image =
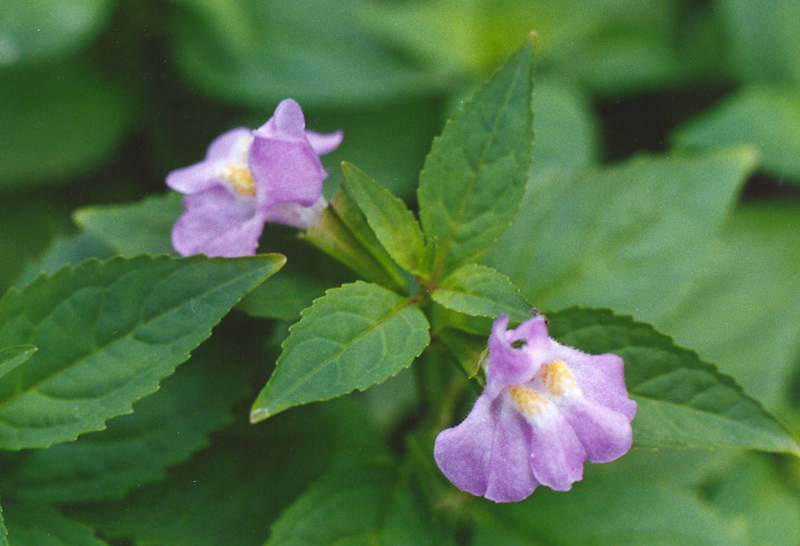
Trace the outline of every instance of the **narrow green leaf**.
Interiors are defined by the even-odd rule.
[[[445,328],[437,333],[437,337],[447,349],[456,359],[468,377],[471,378],[477,375],[484,359],[488,357],[488,351],[487,338],[452,328]]]
[[[753,145],[760,153],[761,158],[760,169],[781,179],[800,183],[800,92],[795,89],[785,89],[762,86],[747,88],[732,95],[713,108],[682,126],[672,135],[672,139],[677,145],[698,148],[739,144]]]
[[[532,158],[533,120],[532,104],[533,52],[534,47],[532,38],[520,49],[446,126],[441,136],[435,140],[420,177],[418,196],[421,220],[424,232],[436,249],[433,278],[447,273],[485,249],[508,228],[518,209],[524,193]]]
[[[130,260],[119,258],[103,262],[88,261],[74,268],[65,268],[51,276],[42,276],[21,290],[11,289],[0,302],[0,345],[33,344],[40,348],[28,361],[0,379],[0,446],[7,449],[42,447],[76,438],[81,433],[103,429],[106,419],[130,412],[132,402],[156,390],[159,382],[189,357],[189,353],[210,335],[211,330],[240,298],[283,266],[284,258],[278,254],[234,259],[211,259],[200,256],[184,259],[138,257]]]
[[[367,544],[371,545],[422,544],[451,545],[456,544],[443,525],[435,520],[430,509],[426,509],[409,485],[387,461],[382,464],[363,464],[333,470],[317,482],[283,513],[273,526],[271,536],[264,546],[311,546],[321,544]]]
[[[38,349],[35,345],[19,345],[10,347],[0,350],[0,377],[1,377],[10,372],[28,360]]]
[[[304,312],[301,320],[291,328],[290,335],[283,345],[283,351],[276,364],[276,369],[251,409],[251,422],[257,422],[296,405],[333,398],[357,389],[362,390],[384,381],[410,365],[429,343],[429,324],[423,313],[412,300],[404,298],[380,286],[358,281],[329,291]]]
[[[89,527],[72,519],[66,517],[53,507],[43,504],[21,503],[6,506],[5,518],[9,537],[9,543],[15,546],[108,546],[107,543],[97,538]]]
[[[183,211],[182,197],[179,193],[170,192],[162,195],[150,196],[139,202],[119,205],[95,206],[82,208],[74,213],[74,221],[87,232],[106,243],[119,253],[126,256],[132,256],[140,254],[166,254],[175,255],[170,238],[172,226]]]
[[[551,335],[561,342],[593,354],[616,353],[625,361],[625,381],[631,396],[638,403],[638,411],[633,423],[635,445],[646,447],[681,447],[704,448],[732,447],[789,453],[800,456],[800,447],[784,428],[756,401],[746,395],[731,377],[718,372],[715,367],[700,360],[696,353],[676,346],[669,337],[659,333],[649,325],[635,322],[628,316],[618,316],[607,310],[573,308],[548,315]]]
[[[484,261],[506,275],[519,287],[526,299],[545,309],[563,308],[572,305],[607,307],[653,321],[671,311],[683,294],[683,288],[701,269],[706,252],[733,206],[744,181],[755,166],[755,155],[749,147],[739,147],[702,154],[638,157],[616,166],[582,171],[572,176],[558,175],[535,178],[529,186],[521,211],[510,228],[492,248]]]
[[[412,272],[419,268],[423,250],[424,240],[420,226],[413,214],[400,199],[394,196],[363,172],[351,164],[345,162],[342,166],[346,187],[358,205],[375,235],[387,252],[401,267]]]
[[[473,316],[495,318],[502,314],[507,314],[512,320],[521,322],[531,317],[531,308],[507,276],[489,267],[476,264],[467,264],[446,277],[432,293],[432,299],[441,305],[458,312]]]
[[[317,223],[301,235],[302,238],[348,267],[364,279],[398,290],[404,287],[405,281],[391,258],[380,244],[361,213],[346,191],[340,189],[335,195],[330,206],[323,211]]]
[[[189,361],[161,383],[157,392],[135,403],[133,413],[110,420],[106,430],[85,434],[76,441],[33,451],[17,468],[12,479],[16,495],[26,500],[61,504],[119,498],[131,490],[164,479],[168,468],[189,458],[192,453],[208,445],[208,433],[234,422],[230,406],[247,395],[254,374],[237,363],[244,360],[257,362],[261,353],[243,349],[241,339],[232,336],[231,326],[224,323],[219,326],[226,332],[214,337],[199,348]],[[235,370],[230,367],[230,355],[236,355],[237,365]]]

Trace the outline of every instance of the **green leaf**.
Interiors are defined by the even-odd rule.
[[[495,318],[502,314],[507,314],[512,320],[521,322],[530,318],[531,307],[520,294],[518,290],[506,276],[489,267],[476,264],[467,264],[446,277],[432,293],[432,299],[441,305],[458,312],[473,316]]]
[[[420,176],[418,195],[421,221],[425,234],[436,247],[433,278],[449,272],[487,247],[508,228],[518,209],[524,193],[532,158],[533,120],[532,104],[533,42],[531,38],[445,127],[441,136],[435,140]]]
[[[142,487],[124,500],[73,507],[75,516],[102,531],[105,536],[131,539],[136,546],[160,544],[172,546],[224,545],[229,546],[255,546],[263,544],[268,535],[270,525],[279,516],[281,511],[342,456],[362,457],[376,449],[383,441],[366,420],[367,411],[353,396],[322,404],[304,407],[280,415],[254,428],[244,421],[215,435],[216,440],[210,449],[198,453],[188,462],[172,469],[164,482]]]
[[[13,478],[13,488],[18,496],[29,501],[64,504],[122,497],[128,491],[165,478],[167,468],[185,460],[194,452],[209,445],[208,433],[234,422],[230,406],[247,395],[254,373],[239,365],[234,371],[229,362],[232,354],[236,359],[257,362],[261,351],[243,350],[242,340],[234,336],[242,325],[237,324],[232,327],[224,322],[219,327],[224,330],[201,346],[188,362],[161,383],[158,391],[133,404],[133,413],[112,419],[105,430],[84,435],[75,442],[52,446],[47,449],[33,451],[18,467]]]
[[[704,357],[718,364],[721,370],[734,376],[749,394],[760,400],[770,409],[781,410],[798,395],[791,380],[797,370],[800,339],[800,307],[796,304],[800,282],[800,208],[795,203],[762,201],[743,205],[734,215],[724,232],[712,247],[701,274],[687,286],[681,303],[672,314],[657,324],[659,328],[672,334],[680,344],[695,349]]]
[[[28,69],[4,73],[0,79],[0,117],[3,121],[3,129],[0,133],[0,164],[3,170],[0,189],[14,189],[34,184],[61,182],[72,176],[95,169],[117,148],[129,120],[128,104],[101,77],[94,69],[81,61],[57,64],[36,70]]]
[[[607,310],[572,308],[555,313],[548,313],[550,334],[560,342],[592,354],[616,353],[625,361],[625,381],[630,394],[639,406],[633,424],[635,445],[647,447],[717,448],[732,447],[789,453],[800,456],[800,448],[795,439],[764,410],[758,402],[747,396],[731,377],[719,373],[714,366],[701,361],[696,353],[676,346],[669,337],[659,333],[647,324],[635,322],[628,316],[618,316]]]
[[[605,306],[653,321],[671,311],[681,296],[684,285],[700,271],[707,249],[733,205],[741,186],[754,165],[754,155],[748,148],[736,148],[696,156],[640,157],[614,167],[584,171],[573,176],[555,175],[533,179],[515,223],[493,247],[486,259],[487,264],[508,275],[526,298],[540,308],[559,308],[571,305]]]
[[[19,64],[37,62],[70,55],[85,45],[103,26],[112,10],[114,3],[108,0],[74,0],[70,2],[4,2],[0,10],[0,67],[14,66]]]
[[[362,390],[384,381],[410,365],[429,343],[429,324],[423,313],[412,300],[404,298],[380,286],[358,281],[329,291],[304,312],[301,320],[291,328],[290,335],[283,345],[283,351],[276,364],[277,368],[251,408],[251,421],[255,423],[291,407],[311,402],[325,400],[345,394],[357,389]]]
[[[302,238],[348,267],[362,278],[399,291],[406,286],[406,280],[384,248],[380,244],[363,215],[349,195],[344,189],[340,189],[335,195],[329,207],[324,210],[315,225],[301,235]]]
[[[43,504],[20,503],[6,506],[5,518],[9,536],[9,542],[15,546],[108,546],[106,542],[98,539],[90,528],[76,521],[66,517],[54,508]]]
[[[35,345],[19,345],[1,349],[0,350],[0,377],[1,377],[10,372],[27,361],[38,349]]]
[[[720,0],[717,7],[727,25],[728,45],[725,53],[731,57],[731,66],[743,81],[752,81],[773,82],[783,84],[800,85],[800,40],[797,33],[797,23],[800,19],[800,4],[793,0],[773,0],[768,10],[760,9],[758,5],[746,0]]]
[[[364,29],[356,17],[361,0],[344,4],[331,0],[298,0],[293,3],[248,1],[233,3],[221,3],[210,0],[172,0],[193,13],[191,17],[182,16],[174,26],[173,55],[177,64],[192,82],[207,92],[223,99],[252,105],[258,109],[289,96],[306,106],[325,104],[355,105],[429,93],[441,86],[441,79],[426,74],[392,52],[371,33]]]
[[[578,544],[597,546],[682,546],[687,544],[710,546],[745,546],[745,535],[736,520],[717,510],[680,484],[654,480],[647,474],[623,474],[614,470],[617,463],[606,465],[588,465],[584,479],[567,494],[540,488],[527,500],[519,503],[493,504],[482,500],[469,505],[475,524],[472,545],[531,546],[570,546]]]
[[[397,471],[388,461],[335,469],[317,482],[283,513],[273,526],[271,536],[264,546],[311,546],[321,544],[365,544],[373,545],[420,544],[453,545],[454,540],[417,497],[407,481],[407,477],[399,476]]]
[[[74,221],[87,232],[107,244],[120,254],[126,256],[132,256],[140,254],[166,254],[175,255],[171,242],[170,236],[173,225],[183,211],[182,195],[172,192],[161,195],[151,196],[139,202],[130,204],[85,207],[74,212]]]
[[[383,247],[394,260],[407,271],[413,272],[419,269],[423,251],[424,239],[420,226],[413,214],[400,199],[394,196],[363,172],[351,164],[343,163],[342,168],[345,175],[346,187],[366,218],[368,224]]]
[[[697,148],[745,143],[751,145],[761,153],[761,170],[778,177],[782,182],[785,178],[800,184],[800,93],[797,89],[788,90],[766,87],[749,87],[727,98],[718,105],[682,126],[672,135],[672,139],[677,145]]]
[[[103,429],[106,419],[130,412],[132,402],[156,390],[159,382],[189,357],[189,353],[210,335],[211,329],[241,297],[278,270],[285,261],[280,255],[263,255],[251,258],[213,259],[198,257],[179,259],[142,257],[130,260],[88,261],[74,268],[65,268],[51,276],[42,276],[21,290],[11,289],[0,302],[0,346],[33,344],[40,348],[28,361],[0,379],[0,446],[7,449],[45,447],[55,443],[73,440],[81,433]]]
[[[747,532],[750,544],[762,546],[777,546],[800,543],[800,501],[793,486],[761,457],[752,454],[743,458],[722,477],[720,481],[710,487],[710,498],[714,504],[737,519]]]

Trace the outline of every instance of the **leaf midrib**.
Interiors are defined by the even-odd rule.
[[[311,377],[336,360],[346,351],[393,317],[397,315],[404,309],[412,305],[413,299],[406,299],[394,307],[383,317],[348,343],[342,345],[342,348],[333,355],[313,368],[289,388],[282,391],[282,395],[274,400],[285,399]],[[261,407],[269,411],[269,407],[261,406]]]
[[[187,302],[167,309],[144,322],[139,323],[133,328],[124,334],[112,339],[105,344],[69,363],[43,379],[21,390],[16,391],[12,396],[0,401],[0,414],[2,409],[19,398],[32,392],[61,374],[72,369],[97,354],[122,341],[129,339],[132,334],[168,314],[194,304],[194,300],[205,297],[238,282],[242,279],[253,274],[256,270],[238,276],[221,284],[216,285],[213,289],[205,291],[191,298]],[[52,312],[47,314],[36,326],[34,333],[38,332],[38,328],[51,317],[56,308],[71,298],[67,298],[59,303]],[[109,289],[110,285],[103,288],[103,295]],[[169,273],[172,275],[181,269],[179,268]],[[160,344],[160,346],[170,346],[171,344]],[[152,295],[151,290],[146,297]]]
[[[507,109],[512,93],[515,89],[521,74],[526,67],[522,64],[516,72],[507,92],[501,107],[498,111],[492,130],[489,134],[487,142],[482,151],[480,159],[467,188],[465,195],[461,203],[456,217],[443,245],[435,266],[431,277],[430,286],[434,285],[442,267],[446,256],[451,246],[457,229],[460,225],[462,219],[468,202],[471,196],[478,178],[485,164],[485,158],[492,146],[501,117]]]

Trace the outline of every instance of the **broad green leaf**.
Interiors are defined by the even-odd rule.
[[[103,26],[111,12],[114,2],[107,0],[72,0],[68,2],[4,2],[0,7],[0,67],[14,66],[25,63],[39,62],[71,54],[86,44]]]
[[[672,136],[672,140],[680,146],[699,147],[723,146],[742,143],[750,144],[760,152],[762,170],[780,179],[800,183],[800,89],[787,90],[767,87],[749,87],[727,98],[717,106],[680,127]]]
[[[718,372],[715,367],[701,361],[696,353],[676,346],[669,337],[659,333],[647,324],[635,322],[629,317],[615,315],[608,310],[571,308],[560,312],[548,314],[550,334],[560,342],[592,354],[616,353],[625,361],[625,381],[630,394],[639,406],[633,424],[635,445],[647,447],[717,448],[732,447],[789,453],[800,456],[800,448],[794,438],[765,411],[759,403],[747,396],[731,377]]]
[[[272,376],[251,408],[251,422],[257,422],[296,405],[333,398],[356,390],[362,390],[384,381],[410,365],[429,343],[428,322],[423,313],[412,300],[404,298],[380,286],[359,281],[329,291],[302,314],[302,319],[292,327]]]
[[[435,140],[420,176],[418,195],[422,226],[429,243],[436,246],[433,278],[449,273],[459,265],[482,251],[507,229],[516,213],[523,197],[531,163],[533,131],[532,93],[533,63],[533,41],[532,37],[463,108],[445,127],[441,136]]]
[[[800,20],[800,4],[794,0],[773,0],[769,5],[769,9],[762,9],[758,4],[744,0],[718,0],[718,9],[727,25],[727,35],[728,47],[725,53],[731,57],[731,66],[742,80],[800,85],[800,39],[797,32],[797,25]]]
[[[0,346],[33,344],[40,348],[28,361],[0,379],[0,446],[7,449],[45,447],[55,443],[73,440],[80,434],[104,428],[107,419],[130,412],[132,402],[156,390],[159,382],[189,357],[189,353],[210,335],[211,330],[240,298],[279,269],[285,260],[280,255],[264,255],[250,258],[212,259],[201,257],[181,259],[139,257],[129,260],[120,258],[102,262],[91,260],[73,268],[65,268],[50,276],[42,276],[21,290],[11,289],[0,302]]]
[[[74,520],[66,517],[53,507],[43,504],[22,503],[7,505],[5,509],[5,521],[8,531],[9,543],[15,546],[108,546],[107,543],[97,538],[89,527]]]
[[[432,511],[424,506],[409,485],[407,476],[403,476],[387,461],[380,463],[364,464],[335,469],[319,480],[281,515],[272,527],[271,537],[263,546],[311,546],[321,544],[369,545],[428,544],[444,545],[455,544],[453,537],[448,535],[446,528],[432,516]]]
[[[522,208],[513,225],[492,248],[485,260],[487,264],[506,274],[521,290],[526,299],[541,308],[558,308],[573,305],[606,306],[653,321],[671,311],[682,294],[684,285],[699,272],[707,249],[730,210],[745,179],[754,166],[754,154],[745,147],[693,156],[673,154],[669,157],[640,157],[614,167],[584,171],[572,176],[557,175],[535,178],[529,186]]]
[[[126,256],[132,256],[140,254],[166,254],[175,255],[170,238],[172,226],[183,211],[182,196],[173,192],[161,195],[151,196],[137,203],[117,205],[95,206],[80,209],[74,213],[74,221],[88,233],[103,241],[119,253]]]
[[[432,299],[441,305],[458,312],[468,315],[495,318],[502,314],[507,314],[512,320],[521,322],[531,317],[531,308],[508,277],[491,268],[476,264],[467,264],[446,277],[432,293]]]
[[[674,335],[678,343],[696,350],[704,357],[718,364],[721,370],[734,376],[749,394],[760,400],[770,409],[780,410],[797,395],[791,380],[797,370],[800,341],[800,308],[797,304],[800,281],[800,210],[797,204],[764,201],[744,204],[734,215],[721,237],[712,247],[700,276],[687,286],[681,303],[672,314],[657,324],[660,329]]]
[[[583,481],[575,484],[570,492],[562,493],[543,488],[537,489],[530,498],[520,503],[494,504],[484,501],[472,503],[469,508],[475,522],[471,544],[475,546],[570,546],[578,544],[597,546],[682,546],[687,545],[720,546],[746,546],[745,534],[734,518],[728,516],[679,484],[654,480],[647,474],[626,474],[615,471],[616,462],[606,465],[587,465]]]
[[[0,180],[0,189],[14,189],[35,184],[60,182],[78,174],[95,169],[117,148],[129,119],[128,105],[100,76],[97,72],[83,62],[68,62],[36,70],[28,69],[4,73],[0,79],[0,116],[4,128],[0,133],[0,164],[3,174]]]
[[[351,195],[364,215],[368,224],[383,247],[396,262],[406,270],[412,272],[419,269],[423,252],[424,238],[418,222],[412,213],[400,199],[394,196],[363,172],[351,164],[345,162],[342,166],[345,177],[347,190]]]
[[[0,378],[27,361],[38,349],[35,345],[18,345],[16,346],[8,347],[0,350]]]
[[[382,439],[365,420],[366,410],[352,396],[323,404],[303,407],[277,416],[256,428],[242,421],[233,428],[219,432],[211,448],[198,453],[188,462],[172,469],[164,482],[142,487],[126,499],[77,507],[72,512],[108,537],[128,538],[137,546],[167,545],[176,546],[218,545],[233,546],[261,546],[268,536],[270,526],[284,508],[341,457],[362,457],[379,449]]]
[[[299,319],[301,311],[311,305],[316,298],[322,297],[330,284],[303,271],[287,271],[293,262],[287,261],[287,268],[280,274],[255,289],[243,299],[236,308],[254,317],[278,319],[289,322],[293,322]]]
[[[200,347],[188,362],[161,383],[158,391],[133,404],[133,413],[109,420],[106,430],[85,434],[75,442],[56,445],[44,450],[34,450],[18,467],[13,478],[13,488],[18,496],[26,500],[61,504],[119,498],[131,490],[165,478],[167,468],[188,459],[192,453],[208,445],[208,434],[233,422],[230,406],[247,395],[253,376],[251,369],[238,364],[243,360],[257,362],[262,355],[257,351],[243,349],[243,340],[235,336],[241,324],[229,325],[225,321],[218,328],[223,330]],[[235,370],[230,364],[231,355],[235,355],[237,362]],[[257,332],[248,332],[252,337]]]
[[[233,3],[220,3],[213,0],[172,0],[193,13],[175,20],[173,54],[176,62],[190,80],[207,92],[223,99],[252,105],[258,108],[290,96],[305,106],[340,104],[357,105],[412,95],[428,94],[442,85],[441,79],[424,73],[388,49],[358,22],[355,9],[363,0],[343,4],[334,0],[301,0],[290,3],[249,0]]]
[[[764,459],[753,454],[743,458],[722,477],[718,483],[711,483],[709,499],[722,510],[737,518],[738,522],[746,531],[751,545],[766,546],[779,546],[800,543],[800,499],[795,488]]]

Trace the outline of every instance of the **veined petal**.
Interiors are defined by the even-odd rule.
[[[238,198],[222,186],[217,186],[198,194],[186,196],[184,200],[186,209],[174,226],[172,232],[172,243],[177,252],[184,256],[201,253],[211,256],[225,256],[230,257],[254,254],[265,220],[255,213],[252,200]]]

